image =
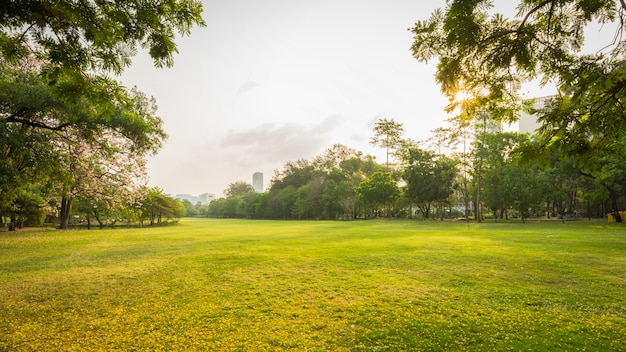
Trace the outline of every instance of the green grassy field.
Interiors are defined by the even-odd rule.
[[[185,219],[177,226],[141,229],[0,233],[0,351],[100,350],[317,351],[352,351],[551,350],[626,351],[626,227],[621,224],[578,222],[573,223],[481,224],[400,221],[322,222],[294,222]]]

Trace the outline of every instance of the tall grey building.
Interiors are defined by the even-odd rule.
[[[526,133],[535,134],[541,126],[538,120],[538,116],[535,114],[530,114],[524,111],[521,112],[519,119],[519,133]],[[545,97],[535,98],[534,107],[535,109],[539,109],[545,107],[548,103],[552,96],[547,96]]]
[[[262,193],[264,191],[263,186],[263,173],[259,172],[255,172],[253,175],[253,187],[254,191],[258,193]]]

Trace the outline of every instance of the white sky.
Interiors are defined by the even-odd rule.
[[[262,171],[266,188],[276,169],[281,170],[287,161],[313,158],[337,142],[375,156],[379,162],[384,162],[384,153],[368,144],[375,122],[380,118],[391,118],[403,124],[406,137],[416,140],[427,139],[432,130],[443,125],[448,116],[442,111],[447,102],[434,81],[435,63],[423,64],[411,57],[412,36],[408,29],[418,20],[427,19],[434,9],[445,6],[445,1],[385,0],[360,1],[356,0],[204,0],[206,28],[193,28],[191,36],[178,39],[179,52],[171,69],[156,69],[145,53],[137,56],[121,78],[126,87],[136,86],[145,93],[155,97],[169,137],[161,151],[148,162],[150,186],[157,186],[171,194],[186,193],[195,195],[207,192],[220,196],[229,183],[237,181],[252,183],[252,173]]]

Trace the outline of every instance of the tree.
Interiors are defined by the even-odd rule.
[[[387,212],[386,217],[390,216],[390,209],[391,203],[399,196],[400,191],[395,180],[393,180],[391,173],[378,171],[374,173],[366,180],[360,183],[356,190],[361,201],[371,207],[373,217],[377,213],[380,207],[386,208]]]
[[[445,204],[453,192],[453,183],[457,175],[456,163],[453,159],[424,150],[417,147],[413,147],[408,149],[408,160],[406,160],[407,165],[403,172],[403,178],[407,184],[405,194],[412,204],[417,204],[424,217],[429,219],[430,208],[432,203],[436,203],[440,205],[439,214],[443,219],[443,210],[441,205]]]
[[[473,142],[473,154],[476,160],[479,160],[480,168],[476,167],[474,171],[474,176],[481,179],[480,190],[481,198],[479,200],[501,218],[505,215],[505,212],[508,207],[513,205],[511,199],[511,185],[506,182],[507,178],[507,172],[513,169],[513,152],[525,138],[523,135],[511,132],[494,131],[489,133],[482,133],[481,137]]]
[[[150,225],[161,224],[163,220],[176,219],[180,218],[186,215],[186,210],[184,204],[180,201],[165,194],[162,189],[156,187],[144,190],[145,196],[141,203],[142,207],[141,221],[148,220],[150,221]]]
[[[201,15],[203,9],[201,1],[191,0],[167,1],[141,1],[137,0],[121,1],[48,1],[14,0],[0,6],[0,51],[5,59],[15,63],[32,54],[44,63],[44,72],[58,72],[63,68],[81,72],[111,71],[120,74],[124,68],[130,65],[131,59],[139,47],[147,48],[149,53],[157,67],[173,66],[173,54],[178,52],[174,39],[176,35],[188,35],[192,27],[205,25]]]
[[[268,215],[267,207],[268,196],[268,192],[260,193],[252,192],[254,193],[249,193],[243,196],[243,203],[244,213],[246,217],[253,218],[266,218]]]
[[[112,131],[133,142],[133,148],[157,151],[166,135],[162,128],[162,122],[156,114],[156,101],[135,89],[128,90],[111,80],[102,77],[97,84],[87,84],[76,87],[73,96],[68,98],[65,90],[77,82],[71,81],[77,77],[70,77],[51,86],[37,71],[23,71],[6,66],[0,60],[0,123],[40,131],[62,132],[74,128],[76,134],[86,139],[92,139],[104,130]],[[109,95],[106,90],[115,91],[115,98]],[[29,136],[36,136],[33,132]]]
[[[51,136],[47,133],[31,137],[30,132],[25,129],[15,126],[8,126],[0,123],[0,224],[4,215],[13,220],[15,212],[21,212],[19,204],[24,204],[21,200],[25,194],[37,192],[39,197],[47,201],[53,190],[51,179],[54,170],[58,168],[59,162],[58,156],[49,142]],[[17,224],[11,220],[10,228],[15,229]]]
[[[578,170],[578,174],[584,176],[607,191],[611,210],[619,223],[623,221],[617,210],[622,209],[619,203],[619,198],[625,194],[626,188],[626,168],[623,163],[624,153],[626,153],[626,139],[622,136],[616,138],[610,145],[608,150],[602,150],[597,145],[595,140],[590,140],[588,147],[598,151],[598,155],[594,155],[591,151],[574,155],[568,154],[568,158],[572,163],[572,167]],[[572,209],[573,202],[570,201],[569,209]]]
[[[246,194],[254,192],[253,186],[250,184],[246,182],[242,181],[235,181],[237,182],[230,183],[227,188],[227,189],[224,190],[224,194],[225,194],[227,198],[246,195]]]
[[[172,66],[172,56],[177,50],[173,39],[176,31],[187,35],[192,25],[205,25],[201,18],[202,6],[199,2],[191,0],[158,2],[154,1],[98,2],[89,1],[63,2],[21,0],[0,7],[0,123],[14,124],[39,130],[58,131],[74,128],[85,137],[94,136],[102,127],[114,130],[130,139],[140,148],[148,146],[158,149],[165,135],[161,129],[160,121],[151,118],[155,112],[143,109],[140,94],[136,91],[130,93],[118,83],[103,74],[110,71],[118,74],[127,66],[138,45],[147,46],[157,66]]]
[[[156,151],[165,137],[160,120],[155,115],[156,107],[153,102],[146,104],[147,98],[137,91],[131,92],[103,74],[110,72],[118,74],[128,65],[139,46],[147,48],[157,67],[171,66],[177,49],[174,40],[176,34],[187,35],[193,25],[203,26],[201,2],[192,0],[172,1],[75,1],[69,2],[20,0],[0,5],[0,132],[3,138],[0,144],[0,152],[7,163],[3,166],[4,176],[0,181],[0,212],[15,200],[25,182],[39,181],[38,177],[50,179],[48,170],[62,168],[64,157],[58,143],[60,134],[73,133],[76,141],[107,149],[106,141],[95,137],[102,135],[128,139],[127,151],[142,156],[148,151]],[[61,199],[61,227],[66,227],[73,199],[67,197],[70,187]]]
[[[12,107],[28,107],[40,115],[46,115],[56,103],[50,95],[50,89],[36,74],[29,72],[23,72],[3,65],[0,57],[0,161],[0,215],[6,215],[14,210],[14,204],[21,192],[26,191],[32,184],[49,185],[50,177],[59,166],[61,159],[54,144],[50,142],[56,138],[53,130],[36,130],[28,124],[9,122],[9,119],[18,109]],[[42,187],[40,191],[50,191],[52,187]],[[42,197],[47,198],[48,194],[41,193]],[[15,228],[15,224],[11,224],[10,228]]]
[[[392,119],[388,120],[384,118],[377,121],[374,128],[374,136],[370,140],[370,145],[379,146],[386,150],[386,166],[389,170],[389,156],[391,152],[398,150],[401,144],[404,131],[402,123],[397,123]]]
[[[607,38],[607,48],[594,54],[584,54],[580,53],[584,40],[585,27],[593,21],[607,23],[625,15],[623,3],[607,0],[590,2],[578,0],[550,0],[539,2],[520,1],[517,17],[509,20],[500,14],[490,12],[493,2],[489,0],[465,1],[449,1],[445,10],[437,9],[428,20],[418,21],[412,31],[415,36],[412,51],[415,58],[424,62],[437,58],[439,62],[435,78],[452,103],[460,90],[477,99],[469,105],[474,108],[487,109],[494,118],[513,117],[512,113],[519,110],[518,90],[522,82],[539,77],[543,83],[554,81],[564,94],[571,87],[585,87],[575,83],[582,79],[592,79],[588,75],[576,77],[576,73],[589,73],[595,78],[610,76],[619,73],[614,70],[595,70],[606,65],[613,66],[619,63],[620,45],[614,38]],[[604,88],[621,90],[619,86],[611,84]]]
[[[79,193],[90,198],[98,192],[104,197],[106,187],[109,207],[113,198],[120,199],[125,193],[145,171],[145,158],[159,149],[166,135],[162,128],[162,121],[156,114],[156,106],[154,101],[135,89],[128,91],[124,89],[118,91],[118,100],[106,101],[88,95],[75,97],[69,100],[59,93],[59,85],[48,85],[45,80],[35,72],[23,71],[0,65],[0,133],[4,136],[0,143],[0,149],[6,161],[2,166],[4,176],[0,181],[0,193],[9,203],[22,185],[35,181],[56,183],[56,188],[60,194],[60,228],[67,228],[73,198]],[[84,189],[90,189],[90,195],[84,193]],[[94,92],[98,90],[94,85]]]
[[[3,215],[8,214],[10,218],[9,230],[15,230],[22,227],[26,222],[36,226],[42,226],[49,207],[46,201],[42,195],[46,193],[41,189],[42,185],[29,185],[28,187],[20,188],[9,207],[0,214],[0,220]]]
[[[297,200],[297,189],[293,185],[289,185],[277,192],[275,192],[269,203],[270,207],[276,211],[275,217],[283,219],[287,219],[292,217],[295,204]]]
[[[453,99],[462,88],[473,98],[463,103],[468,114],[486,110],[493,119],[513,120],[521,109],[519,90],[522,83],[539,78],[542,84],[554,83],[558,92],[543,108],[534,110],[542,124],[540,131],[541,140],[526,150],[531,156],[552,155],[557,150],[564,155],[576,158],[575,166],[595,179],[602,178],[593,170],[599,170],[596,166],[609,154],[613,160],[619,158],[614,144],[626,133],[626,72],[623,43],[621,38],[626,17],[626,3],[622,1],[547,0],[539,2],[520,1],[516,18],[508,19],[501,15],[489,13],[492,3],[488,0],[466,1],[449,1],[446,10],[436,10],[428,20],[418,21],[412,31],[415,36],[412,51],[417,60],[425,62],[438,58],[436,80],[452,103],[450,107],[460,104]],[[582,52],[586,28],[593,22],[617,24],[616,36],[608,36],[604,47],[593,54]],[[617,189],[605,183],[609,188],[609,194]]]
[[[356,216],[356,210],[358,198],[358,195],[355,189],[355,187],[351,180],[343,180],[337,185],[333,188],[331,196],[334,201],[338,204],[341,209],[343,213],[343,218],[346,220],[353,220]]]
[[[193,217],[199,215],[200,211],[199,212],[200,203],[195,204],[195,205],[191,203],[188,199],[184,199],[183,198],[182,203],[185,207],[186,212],[186,216]]]
[[[77,200],[82,204],[81,211],[86,217],[89,223],[92,218],[98,222],[101,228],[108,222],[115,219],[117,215],[136,201],[137,191],[146,178],[145,170],[146,156],[150,152],[136,147],[132,142],[106,130],[86,141],[71,129],[62,133],[58,133],[57,143],[64,157],[61,163],[63,168],[58,171],[57,186],[61,197],[60,228],[67,228],[73,201]]]
[[[529,209],[537,209],[543,197],[542,188],[542,181],[536,168],[532,166],[522,166],[515,162],[506,166],[503,171],[505,178],[505,182],[510,188],[510,194],[507,198],[511,201],[511,206],[515,206],[518,210],[523,222],[530,213]]]
[[[319,175],[315,177],[305,185],[299,188],[296,193],[298,195],[293,209],[298,218],[313,219],[318,219],[322,217],[323,207],[323,196],[326,190],[327,184],[325,175]]]
[[[333,170],[341,167],[341,163],[347,160],[354,158],[358,158],[362,156],[362,153],[357,151],[354,149],[341,144],[334,144],[329,148],[321,155],[314,158],[312,163],[316,170],[321,170],[327,172],[332,172]]]
[[[295,161],[290,161],[286,163],[282,172],[276,171],[274,176],[271,181],[270,191],[277,191],[290,185],[297,189],[297,188],[301,187],[311,181],[315,175],[319,173],[313,164],[307,160],[302,159]]]

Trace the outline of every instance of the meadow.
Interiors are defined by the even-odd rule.
[[[285,351],[625,351],[626,343],[626,225],[601,222],[469,223],[422,221],[364,221],[340,222],[183,219],[178,225],[159,228],[16,232],[0,234],[0,351]]]

